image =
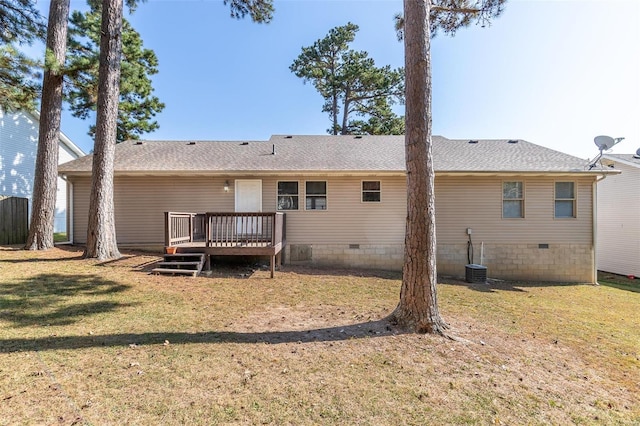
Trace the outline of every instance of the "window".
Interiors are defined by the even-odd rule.
[[[305,210],[327,210],[327,185],[326,181],[307,181],[305,190]]]
[[[555,218],[576,218],[576,212],[575,205],[576,200],[575,195],[575,186],[574,182],[555,182]]]
[[[299,202],[298,181],[281,181],[277,183],[277,210],[299,210]]]
[[[523,182],[514,181],[512,182],[503,182],[503,202],[502,209],[503,218],[524,218],[524,201]]]
[[[362,181],[362,202],[381,202],[381,186],[380,181]]]

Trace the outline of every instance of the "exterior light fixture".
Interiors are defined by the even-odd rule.
[[[224,188],[223,186],[224,192],[229,192],[229,182],[227,179],[224,184]]]

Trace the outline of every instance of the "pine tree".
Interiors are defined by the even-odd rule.
[[[18,46],[32,43],[35,39],[43,39],[46,31],[42,18],[35,7],[33,0],[0,0],[0,108],[7,110],[15,110],[19,109],[34,110],[35,102],[40,92],[40,87],[38,81],[42,77],[38,70],[38,63],[20,52]]]
[[[119,258],[120,254],[117,246],[113,194],[113,177],[117,123],[121,61],[123,0],[103,0],[102,4],[100,53],[99,58],[97,107],[90,201],[87,240],[84,256],[101,260]]]
[[[153,117],[164,109],[164,105],[154,94],[150,77],[158,72],[158,61],[154,51],[143,47],[143,42],[140,35],[127,20],[123,18],[122,29],[122,50],[121,77],[116,139],[118,143],[130,139],[139,139],[142,134],[152,132],[160,127]],[[69,52],[67,62],[67,79],[69,83],[66,94],[73,116],[85,119],[96,110],[97,102],[98,72],[101,15],[99,4],[92,3],[90,10],[83,13],[77,11],[72,13],[70,23]],[[89,136],[95,136],[95,125],[91,125],[89,132]]]
[[[407,213],[403,278],[399,303],[392,315],[392,319],[402,327],[416,332],[444,334],[447,327],[438,310],[436,287],[437,283],[434,173],[432,157],[431,67],[430,60],[430,38],[440,30],[447,34],[455,34],[456,30],[475,21],[484,22],[501,14],[505,0],[404,0],[404,22],[399,26],[404,32],[406,82],[406,124],[405,145],[407,168]]]
[[[402,134],[404,130],[403,120],[392,112],[391,105],[402,101],[404,92],[404,74],[402,69],[393,69],[389,66],[376,67],[373,59],[369,58],[367,52],[350,50],[349,45],[355,38],[358,26],[352,23],[331,29],[325,37],[316,41],[312,46],[302,48],[302,52],[294,61],[290,67],[291,71],[306,82],[311,82],[324,99],[323,112],[328,112],[332,124],[328,132],[335,135],[340,134]]]
[[[119,81],[121,70],[123,0],[102,0],[100,59],[97,98],[97,113],[92,174],[92,183],[89,210],[89,217],[87,233],[87,245],[83,256],[88,258],[109,259],[120,257],[116,237],[113,192],[114,161],[117,126],[119,91]],[[224,0],[230,7],[232,17],[239,19],[249,15],[255,22],[270,22],[273,10],[272,0]],[[136,0],[127,0],[130,7]]]
[[[62,99],[63,77],[63,66],[65,58],[67,35],[67,23],[69,12],[69,0],[51,0],[47,33],[44,74],[40,116],[38,144],[32,201],[32,210],[30,228],[25,249],[34,250],[43,250],[53,247],[54,243],[53,237],[56,194],[57,190],[57,171]]]
[[[36,105],[35,102],[40,92],[40,86],[36,80],[42,77],[38,70],[38,63],[34,60],[29,58],[22,53],[14,45],[0,45],[0,108],[6,111],[13,111],[21,109],[29,111],[34,109]]]
[[[41,16],[35,7],[34,0],[0,0],[0,44],[21,43],[29,43],[38,38],[43,38],[46,31],[45,25]]]

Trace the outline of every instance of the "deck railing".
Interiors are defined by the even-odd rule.
[[[243,245],[262,246],[266,247],[280,245],[285,237],[284,220],[284,213],[265,213],[259,212],[237,213],[203,213],[165,212],[165,245],[170,246],[188,243],[205,242],[206,247],[215,246],[229,247]]]
[[[165,212],[165,246],[172,246],[178,244],[185,243],[193,241],[193,226],[194,218],[196,214],[192,213],[176,212]]]
[[[283,234],[284,213],[244,212],[242,213],[206,213],[207,232],[206,245],[225,246],[251,245],[274,246],[282,242]]]

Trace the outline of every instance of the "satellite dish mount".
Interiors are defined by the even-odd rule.
[[[604,151],[610,150],[613,146],[625,139],[624,137],[614,138],[605,135],[595,136],[594,141],[595,145],[597,146],[600,152],[589,165],[589,170],[593,169],[600,160],[602,156]]]

